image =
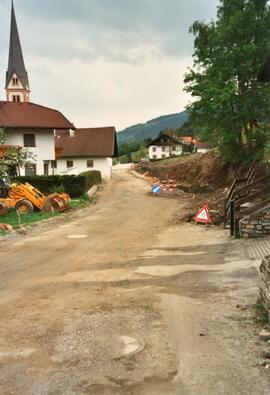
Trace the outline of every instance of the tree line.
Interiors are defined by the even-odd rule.
[[[200,129],[203,137],[218,147],[225,160],[232,163],[243,162],[249,162],[255,159],[261,159],[266,152],[269,143],[270,111],[270,84],[258,83],[258,76],[261,68],[267,56],[270,52],[270,8],[267,0],[222,0],[218,7],[216,20],[209,23],[195,21],[189,30],[194,36],[194,65],[185,76],[185,90],[191,94],[194,101],[188,108],[191,122],[195,128]]]

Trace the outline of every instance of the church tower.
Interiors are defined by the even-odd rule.
[[[29,97],[30,91],[28,77],[24,62],[16,20],[13,1],[12,0],[11,17],[10,39],[9,52],[8,69],[6,73],[6,84],[5,86],[7,101],[20,102],[29,102]]]

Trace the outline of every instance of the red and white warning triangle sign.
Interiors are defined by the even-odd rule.
[[[202,207],[204,208],[200,209],[194,218],[194,219],[196,222],[205,223],[211,223],[211,219],[209,213],[209,208],[207,203]]]

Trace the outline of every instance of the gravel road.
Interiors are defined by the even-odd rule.
[[[255,311],[253,307],[257,297],[257,274],[240,241],[230,241],[222,229],[191,224],[174,225],[174,215],[180,212],[183,202],[177,200],[153,197],[148,193],[149,187],[143,180],[136,178],[127,171],[119,171],[98,197],[97,204],[73,216],[39,227],[29,234],[0,243],[0,395],[172,395],[269,394],[270,372],[260,365],[263,345],[258,339],[259,325],[255,323]]]

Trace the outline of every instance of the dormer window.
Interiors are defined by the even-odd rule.
[[[12,101],[15,102],[20,102],[21,100],[20,96],[18,95],[13,95],[12,97]]]
[[[13,77],[12,81],[13,85],[14,86],[18,86],[19,82],[17,77]]]

